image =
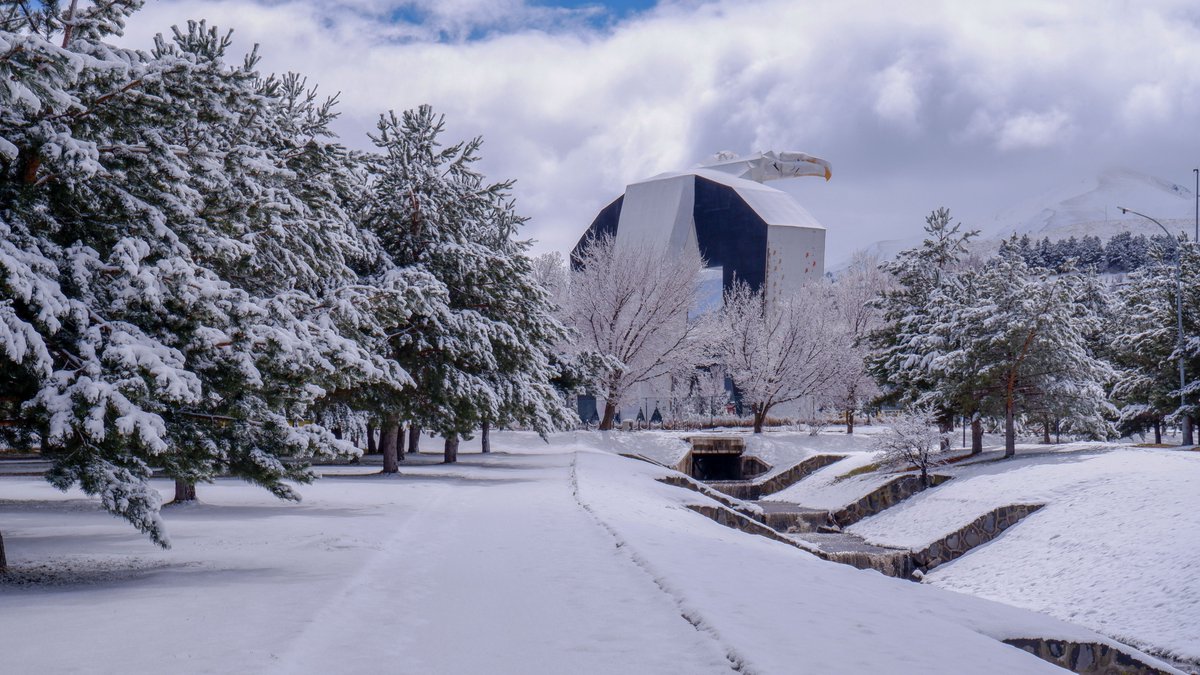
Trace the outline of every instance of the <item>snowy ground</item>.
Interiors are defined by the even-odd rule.
[[[956,479],[849,528],[874,543],[919,548],[1000,505],[1040,502],[1047,505],[996,540],[932,572],[925,581],[937,586],[974,594],[1053,614],[1132,643],[1200,663],[1200,497],[1200,453],[1141,449],[1101,451],[1083,449],[942,469]]]
[[[564,434],[548,445],[519,434],[497,434],[495,456],[465,455],[458,466],[441,466],[432,455],[405,464],[399,476],[364,475],[371,467],[338,467],[315,485],[302,487],[303,504],[279,503],[260,490],[230,480],[200,488],[202,504],[166,510],[175,548],[164,553],[79,494],[61,494],[33,476],[0,476],[0,524],[16,574],[0,587],[0,650],[6,672],[388,672],[421,673],[540,672],[793,672],[1054,672],[1053,667],[995,639],[1034,635],[1100,642],[1098,635],[1041,614],[822,561],[793,547],[725,528],[683,507],[705,497],[653,481],[665,470],[610,454],[639,447],[647,454],[667,453],[680,442],[645,434]]]

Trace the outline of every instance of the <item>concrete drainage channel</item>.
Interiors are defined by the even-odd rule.
[[[752,516],[753,511],[732,501],[721,505],[689,505],[688,508],[728,527],[789,544],[828,560],[852,565],[861,569],[873,569],[897,578],[910,578],[918,557],[954,537],[965,543],[973,526],[983,527],[989,516],[984,516],[957,533],[949,535],[919,553],[873,546],[864,542],[862,550],[840,550],[833,552],[815,550],[779,532]],[[1011,638],[1002,641],[1067,670],[1084,675],[1168,675],[1168,673],[1112,646],[1099,643],[1080,643],[1044,638]],[[987,515],[993,516],[992,529],[998,528],[1000,523],[1007,522],[1006,528],[1021,518],[1012,519],[1024,509],[1028,515],[1042,506],[1017,505],[996,510]],[[661,482],[713,496],[711,489],[685,476],[667,476]],[[954,549],[959,556],[966,551]],[[1008,515],[996,513],[1008,509]],[[953,558],[943,558],[939,564]]]
[[[913,579],[915,571],[925,572],[953,560],[990,541],[1045,505],[1039,504],[1017,504],[998,507],[918,551],[873,545],[840,529],[890,507],[924,489],[915,476],[908,475],[892,480],[859,500],[835,512],[776,502],[760,502],[753,506],[742,500],[755,500],[789,486],[843,457],[834,455],[815,455],[787,470],[763,479],[745,480],[738,472],[745,468],[761,469],[743,460],[739,438],[737,443],[710,443],[708,447],[719,448],[722,477],[735,479],[701,481],[692,476],[675,474],[662,478],[661,482],[703,493],[722,505],[690,505],[689,508],[725,526],[786,543],[828,560],[864,569],[872,569],[896,578]],[[1116,675],[1167,675],[1164,671],[1114,647],[1099,643],[1079,643],[1043,638],[1014,638],[1003,641],[1074,673]],[[675,468],[685,474],[695,474],[695,442],[693,438],[693,450]],[[951,479],[947,476],[933,476],[933,487]]]

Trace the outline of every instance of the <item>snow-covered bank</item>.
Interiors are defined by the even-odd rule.
[[[931,584],[1042,611],[1190,662],[1200,660],[1200,516],[1195,488],[1200,484],[1200,453],[1157,450],[1126,449],[1103,452],[1089,451],[1063,452],[940,469],[956,479],[852,526],[849,530],[879,544],[919,548],[963,526],[998,505],[1040,503],[1046,506],[994,541],[949,564],[935,569],[925,580]]]
[[[609,528],[620,543],[679,603],[683,609],[752,672],[940,672],[1004,673],[1062,672],[997,640],[1025,635],[1115,643],[1079,627],[1005,605],[895,579],[821,560],[788,545],[713,525],[706,517],[675,506],[697,498],[691,493],[648,483],[660,471],[650,466],[618,466],[620,460],[600,454],[580,453],[576,471],[581,501]]]

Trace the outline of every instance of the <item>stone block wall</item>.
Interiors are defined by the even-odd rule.
[[[761,515],[732,498],[713,489],[708,486],[689,477],[675,474],[670,474],[659,479],[660,482],[677,487],[686,488],[706,496],[716,501],[748,518],[759,520]]]
[[[833,515],[835,521],[840,527],[845,528],[865,518],[876,514],[900,502],[925,489],[921,484],[919,475],[903,475],[886,483],[855,502],[837,511]],[[952,478],[948,475],[929,475],[931,487],[939,485]]]
[[[1168,672],[1145,663],[1133,656],[1109,645],[1098,643],[1080,643],[1060,640],[1037,638],[1016,638],[1003,640],[1007,644],[1020,648],[1044,660],[1075,673],[1084,674],[1125,675],[1169,675]]]
[[[1027,516],[1043,507],[1041,504],[1017,504],[997,508],[983,515],[967,525],[913,554],[914,562],[926,571],[957,558],[974,548],[995,539],[1001,533]]]
[[[843,455],[813,455],[803,460],[794,466],[775,475],[759,483],[759,495],[768,495],[782,490],[798,482],[818,470],[843,459]]]

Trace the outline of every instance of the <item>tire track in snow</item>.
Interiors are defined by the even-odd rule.
[[[650,578],[657,588],[666,595],[679,611],[681,617],[691,625],[696,631],[714,641],[729,663],[731,670],[744,675],[755,675],[744,657],[721,637],[718,631],[706,621],[698,611],[688,605],[683,595],[671,587],[661,575],[655,573],[650,563],[643,557],[612,527],[602,519],[580,496],[577,474],[578,450],[572,454],[569,478],[572,495],[578,505],[589,515],[592,520],[614,540],[616,547],[622,551],[631,562]]]

